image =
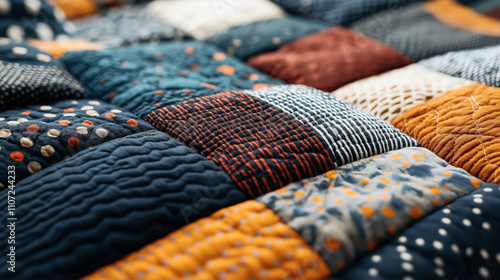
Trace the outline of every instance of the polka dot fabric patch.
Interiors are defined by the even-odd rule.
[[[67,98],[78,98],[86,96],[86,91],[81,84],[65,71],[61,64],[47,54],[33,47],[23,43],[15,43],[8,39],[4,38],[0,38],[0,110],[8,109],[17,106],[57,100]]]
[[[366,252],[374,249],[379,244],[392,238],[396,233],[440,207],[482,186],[483,182],[461,170],[448,164],[428,150],[421,148],[405,148],[349,164],[316,177],[300,181],[258,198],[257,201],[264,203],[301,236],[328,264],[332,272],[338,272]]]
[[[28,176],[67,158],[78,152],[105,142],[128,135],[154,129],[154,128],[134,115],[123,111],[114,106],[99,101],[82,99],[77,101],[61,101],[48,105],[34,105],[2,112],[0,119],[0,162],[6,163],[0,167],[1,172],[7,172],[7,166],[14,165],[16,169],[16,183]],[[5,176],[0,179],[0,184],[7,185]]]
[[[69,35],[73,30],[73,26],[70,22],[66,21],[64,13],[57,7],[50,4],[45,0],[0,0],[0,37],[7,37],[16,41],[21,41],[27,38],[44,40],[67,39]]]
[[[338,275],[335,279],[440,279],[500,279],[500,271],[498,267],[500,263],[500,251],[496,243],[500,229],[500,222],[498,218],[498,206],[500,202],[500,187],[495,184],[485,184],[474,192],[457,200],[441,210],[437,211],[395,237],[391,242],[377,250],[363,257],[350,268]]]
[[[195,97],[215,94],[227,89],[235,90],[267,87],[273,84],[284,84],[280,81],[272,79],[208,44],[194,41],[151,43],[111,49],[107,51],[85,51],[69,53],[62,58],[62,62],[75,77],[92,91],[93,97],[108,101],[113,104],[124,108],[143,118],[155,109],[184,101]]]
[[[312,21],[295,17],[275,19],[265,21],[261,21],[246,25],[232,27],[210,38],[208,41],[213,44],[224,50],[228,53],[240,59],[245,60],[258,54],[274,51],[278,49],[285,44],[312,33],[318,32],[326,28],[326,25]]]
[[[219,211],[207,218],[200,220],[177,231],[151,244],[115,263],[105,267],[86,277],[82,280],[104,280],[120,278],[157,279],[191,279],[195,280],[216,279],[243,279],[266,280],[299,279],[318,280],[323,279],[329,275],[329,270],[323,260],[307,246],[300,236],[284,223],[270,210],[262,204],[254,201],[248,201]]]

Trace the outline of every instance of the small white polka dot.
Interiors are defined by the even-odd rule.
[[[379,276],[377,275],[379,274],[377,269],[373,268],[371,268],[368,270],[368,274],[373,277]]]
[[[111,112],[116,113],[122,113],[122,111],[118,109],[114,109],[112,110],[111,111]]]
[[[483,222],[482,224],[482,228],[485,230],[490,230],[491,227],[489,223],[487,222]]]
[[[457,246],[459,245],[453,244],[451,246],[452,251],[456,253],[457,254],[461,253],[460,252],[460,248]]]
[[[445,217],[441,219],[442,223],[447,224],[451,224],[451,220],[449,218]]]
[[[78,104],[78,101],[72,100],[74,101],[71,101],[72,104]]]
[[[37,60],[41,61],[42,62],[50,62],[52,60],[50,56],[45,54],[37,54],[36,56]]]
[[[0,0],[0,14],[8,14],[6,13],[10,12],[11,8],[10,0]]]
[[[54,33],[52,29],[48,24],[41,22],[39,22],[36,27],[36,32],[38,36],[41,40],[46,41],[53,40],[54,36]]]
[[[60,132],[58,130],[54,129],[50,129],[47,134],[49,135],[47,136],[53,137],[55,138],[60,136]]]
[[[411,261],[412,259],[412,255],[406,252],[404,252],[400,254],[401,259],[405,260],[406,261]]]
[[[9,129],[0,129],[0,138],[6,138],[10,136],[11,136],[12,133],[11,132]]]
[[[24,137],[20,139],[20,142],[22,146],[26,148],[30,148],[34,144],[32,140],[30,138]]]
[[[421,238],[417,238],[415,241],[416,244],[420,246],[424,246],[425,244],[425,240]]]
[[[23,28],[18,25],[11,25],[7,30],[7,36],[11,39],[15,41],[21,41],[24,39],[25,33]]]
[[[274,37],[273,40],[273,44],[278,45],[281,43],[281,38],[277,37]]]
[[[500,263],[500,253],[498,253],[497,255],[496,253],[496,258],[498,263]]]
[[[6,123],[12,126],[18,125],[20,123],[17,121],[10,121]]]
[[[41,166],[38,162],[34,161],[33,161],[28,164],[28,169],[30,173],[35,173],[41,170],[42,168]]]
[[[471,226],[471,221],[467,219],[464,219],[463,222],[464,225],[468,227]]]
[[[44,117],[51,118],[57,117],[55,116],[57,115],[50,113],[46,113],[48,114],[44,114]]]
[[[14,47],[12,50],[13,53],[17,55],[24,55],[28,53],[28,50],[26,48],[22,47]]]
[[[82,109],[80,110],[91,110],[95,108],[92,106],[84,106],[80,108]]]
[[[99,116],[99,113],[97,111],[93,110],[90,110],[86,111],[86,114],[92,116]]]
[[[483,199],[478,197],[477,197],[473,199],[474,202],[479,204],[483,203]]]
[[[26,122],[29,120],[25,118],[20,118],[16,121],[21,122]]]
[[[41,154],[46,157],[49,157],[53,155],[55,151],[53,147],[49,145],[44,145],[46,146],[42,146],[41,150]]]
[[[407,241],[407,237],[403,236],[399,237],[398,241],[401,243],[406,243]]]
[[[438,266],[443,266],[444,264],[444,262],[442,258],[438,257],[437,256],[434,260],[434,263]]]
[[[467,249],[466,247],[465,254],[469,257],[473,255],[473,249],[469,247]]]
[[[451,212],[450,209],[446,208],[444,210],[443,208],[443,213],[448,214],[452,213]]]
[[[436,268],[435,271],[436,275],[441,278],[444,278],[445,277],[445,273],[443,269],[441,268]]]
[[[494,191],[490,188],[484,188],[483,191],[486,192],[491,192]]]
[[[380,255],[376,255],[372,256],[371,260],[376,263],[380,262],[382,258],[381,257]]]
[[[480,267],[479,270],[479,274],[484,278],[489,278],[490,275],[488,270],[484,267]]]
[[[443,236],[446,236],[447,235],[447,231],[445,229],[441,228],[438,230],[438,233]]]
[[[24,0],[26,10],[33,15],[38,15],[40,11],[42,5],[40,1],[41,0]]]
[[[473,210],[472,210],[474,214],[479,215],[481,214],[481,209],[477,208],[473,208]]]
[[[414,280],[414,278],[410,276],[406,276],[401,279],[403,280]]]
[[[63,113],[63,116],[76,116],[76,113]]]
[[[489,257],[489,254],[487,250],[485,249],[481,249],[480,252],[481,257],[485,259],[486,261]]]
[[[41,110],[45,111],[50,110],[53,108],[50,106],[41,106],[40,109]]]
[[[404,245],[400,245],[396,247],[396,250],[399,252],[405,252],[407,250],[405,246]]]
[[[403,262],[401,266],[403,270],[404,270],[408,272],[413,272],[414,268],[412,264],[407,262]]]
[[[241,46],[242,42],[240,39],[233,39],[233,45],[239,47],[237,46]]]
[[[433,241],[433,243],[432,243],[434,247],[438,250],[441,250],[443,248],[443,244],[439,241]]]
[[[81,134],[88,134],[88,129],[85,127],[79,127],[75,129],[77,130],[77,132]]]
[[[473,197],[478,197],[482,198],[484,196],[481,194],[474,194]]]

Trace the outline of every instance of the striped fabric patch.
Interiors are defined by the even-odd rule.
[[[240,188],[250,197],[255,197],[284,186],[292,182],[317,175],[333,168],[334,162],[325,145],[315,131],[306,124],[298,122],[288,115],[265,102],[240,92],[223,92],[215,95],[192,99],[179,104],[161,108],[148,115],[146,120],[150,122],[157,128],[169,134],[217,164],[228,173]]]
[[[407,147],[420,145],[417,141],[405,135],[386,122],[346,102],[336,98],[332,94],[304,86],[280,86],[259,90],[244,92],[265,101],[282,110],[304,125],[313,128],[323,141],[327,143],[328,150],[334,155],[337,167],[361,159],[386,152]]]

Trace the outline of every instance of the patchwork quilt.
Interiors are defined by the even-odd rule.
[[[0,279],[84,280],[233,280],[464,279],[500,279],[500,92],[500,2],[496,0],[471,1],[437,0],[306,0],[0,0],[0,189],[3,207],[0,211]]]

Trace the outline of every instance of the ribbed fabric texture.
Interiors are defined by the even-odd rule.
[[[500,46],[467,51],[452,52],[425,60],[419,62],[419,64],[433,70],[441,72],[451,76],[458,77],[482,83],[491,86],[500,87]]]
[[[367,111],[376,116],[390,122],[406,110],[414,106],[440,96],[451,90],[457,89],[475,82],[442,74],[426,68],[417,64],[413,64],[406,67],[354,82],[332,92],[333,95]]]

